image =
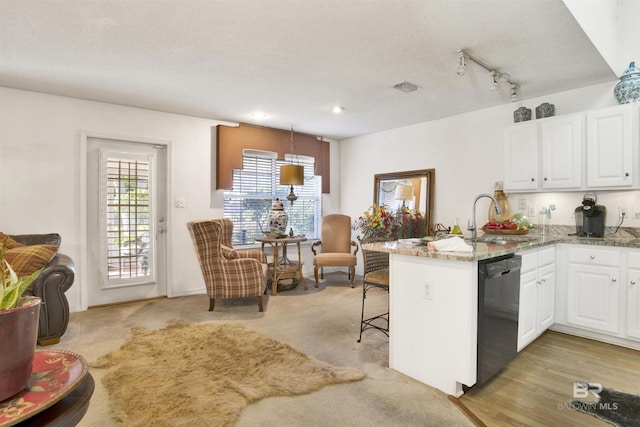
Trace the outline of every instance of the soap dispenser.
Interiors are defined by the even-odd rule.
[[[451,235],[461,235],[463,234],[459,225],[459,218],[456,218],[456,220],[451,232]]]

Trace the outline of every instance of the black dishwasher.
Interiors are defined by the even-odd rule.
[[[478,332],[477,355],[477,386],[485,383],[499,372],[514,358],[517,351],[521,257],[511,254],[478,262]]]

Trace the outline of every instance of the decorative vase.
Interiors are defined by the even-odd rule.
[[[531,120],[531,109],[529,109],[525,107],[521,107],[514,111],[514,122],[519,122]]]
[[[635,67],[635,62],[631,61],[629,67],[621,77],[619,82],[616,85],[614,89],[614,93],[619,103],[623,104],[640,101],[640,68]]]
[[[36,344],[41,303],[40,299],[34,297],[26,304],[16,308],[0,311],[0,359],[0,402],[16,394],[28,387],[31,377],[33,360]]]
[[[552,104],[547,103],[543,103],[537,107],[536,108],[536,119],[539,119],[554,116],[555,112],[555,106]]]
[[[488,220],[494,222],[501,223],[507,220],[511,219],[511,211],[508,199],[506,195],[503,191],[503,186],[496,184],[494,191],[494,198],[496,199],[501,210],[500,214],[496,213],[495,204],[492,200],[488,212]]]
[[[269,216],[269,224],[270,234],[273,236],[285,236],[287,231],[288,215],[283,206],[282,202],[277,198],[272,204],[272,208],[271,212]]]

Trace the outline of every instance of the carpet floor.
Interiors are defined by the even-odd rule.
[[[356,288],[350,288],[346,273],[328,273],[316,290],[311,279],[306,292],[301,286],[264,298],[265,312],[259,313],[255,298],[218,300],[214,312],[208,312],[208,297],[203,295],[154,300],[93,309],[84,312],[72,313],[68,329],[60,343],[45,349],[63,349],[79,353],[91,362],[106,353],[117,350],[124,342],[131,327],[164,328],[169,320],[179,319],[189,322],[238,323],[291,346],[301,352],[332,365],[359,369],[366,374],[365,380],[344,384],[330,385],[306,395],[266,398],[243,409],[236,426],[240,427],[281,426],[370,426],[474,426],[448,399],[445,394],[388,368],[388,337],[375,330],[365,331],[362,343],[357,343],[361,304],[361,278],[356,276]],[[103,370],[94,369],[90,371],[96,380],[96,388],[87,413],[78,425],[96,427],[116,425],[112,420],[108,394],[102,383]],[[366,308],[372,313],[387,311],[388,293],[380,291],[368,293]]]

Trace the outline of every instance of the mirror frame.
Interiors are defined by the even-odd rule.
[[[379,206],[379,197],[381,181],[407,179],[413,179],[425,177],[427,178],[427,194],[425,218],[426,224],[426,235],[432,235],[433,229],[434,190],[435,188],[435,169],[424,169],[420,170],[415,170],[389,173],[377,174],[374,175],[374,203]]]

